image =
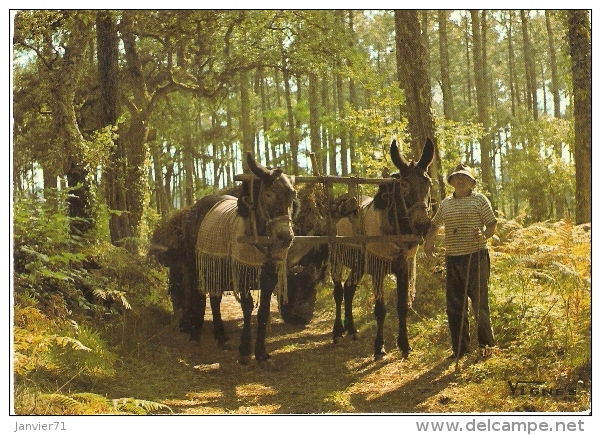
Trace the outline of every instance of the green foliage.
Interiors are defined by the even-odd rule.
[[[455,121],[449,120],[443,117],[438,117],[435,119],[436,125],[436,139],[441,158],[441,171],[444,177],[451,172],[459,162],[468,162],[465,150],[468,144],[477,142],[484,132],[481,124],[468,121]]]
[[[34,409],[29,414],[37,414],[72,415],[114,414],[121,415],[147,415],[165,411],[172,413],[171,408],[164,404],[157,402],[132,398],[108,399],[101,395],[93,393],[85,393],[63,394],[56,392],[54,393],[46,393],[37,395]]]
[[[353,173],[358,175],[381,176],[382,162],[386,162],[385,166],[393,168],[389,154],[390,139],[397,136],[401,143],[406,142],[403,133],[406,126],[406,120],[398,121],[398,107],[403,101],[404,97],[397,84],[392,84],[375,91],[369,104],[370,108],[362,109],[346,106],[346,117],[339,121],[341,126],[353,132],[356,138],[356,150],[358,157]]]
[[[502,321],[497,327],[500,333],[500,340],[507,346],[518,348],[531,359],[537,370],[553,370],[556,377],[566,367],[578,367],[590,360],[591,294],[590,232],[583,227],[574,227],[570,221],[561,221],[555,224],[537,224],[515,231],[509,242],[497,248],[493,286],[505,291],[496,293]]]
[[[105,379],[114,375],[117,356],[99,332],[120,318],[124,311],[149,305],[167,304],[165,295],[161,298],[157,292],[164,286],[165,276],[143,259],[105,242],[70,234],[70,220],[66,214],[64,193],[46,191],[47,200],[22,194],[14,204],[14,314],[13,337],[14,348],[13,365],[17,390],[24,389],[17,399],[17,407],[26,407],[27,398],[46,389],[45,385],[83,385],[94,380]],[[114,408],[119,412],[155,412],[150,403],[125,401]],[[65,408],[73,400],[71,396],[58,403]],[[81,413],[77,406],[68,412]]]

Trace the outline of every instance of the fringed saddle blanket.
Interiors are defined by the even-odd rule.
[[[249,221],[237,215],[237,198],[231,197],[214,205],[202,221],[197,238],[196,252],[199,280],[199,289],[203,294],[218,295],[223,292],[231,290],[238,296],[240,292],[259,288],[261,269],[266,260],[266,254],[253,245],[237,242],[238,237],[251,234]],[[274,291],[283,301],[287,302],[286,281],[286,260],[287,250],[281,250],[271,254],[275,262],[278,276],[278,282]]]
[[[393,261],[403,255],[408,262],[409,286],[409,304],[413,301],[415,294],[416,268],[415,257],[417,246],[409,250],[406,243],[377,242],[365,244],[335,244],[330,248],[331,256],[330,261],[332,277],[336,280],[341,280],[343,267],[351,268],[351,273],[347,280],[356,285],[362,273],[372,275],[374,286],[374,294],[376,298],[383,297],[382,284],[385,276],[391,273]],[[393,230],[388,220],[388,210],[376,210],[371,198],[366,198],[360,206],[358,216],[350,218],[342,218],[336,225],[338,236],[377,236],[393,234]],[[361,262],[364,258],[363,269],[361,271]]]

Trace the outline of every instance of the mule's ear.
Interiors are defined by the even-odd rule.
[[[421,155],[420,159],[416,165],[426,171],[433,161],[434,157],[434,145],[431,139],[427,138],[426,142],[422,151],[422,155]]]
[[[250,152],[248,152],[246,158],[249,169],[259,178],[264,182],[269,181],[272,171],[265,168],[260,163],[256,161]]]
[[[395,139],[393,139],[390,146],[390,152],[391,158],[396,167],[401,171],[403,171],[409,168],[409,163],[405,160],[400,152]]]

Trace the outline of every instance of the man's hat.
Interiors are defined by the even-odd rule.
[[[472,169],[468,166],[463,164],[459,164],[454,170],[453,172],[449,174],[447,178],[447,182],[450,183],[451,178],[455,175],[460,174],[466,175],[470,178],[475,182],[476,180],[473,174],[473,173]]]

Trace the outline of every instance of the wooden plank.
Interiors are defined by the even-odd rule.
[[[354,177],[330,176],[297,176],[295,179],[295,183],[324,183],[328,184],[332,183],[353,184],[391,184],[399,180],[394,178],[376,178]],[[247,181],[257,177],[253,174],[239,174],[234,176],[234,181]]]
[[[304,243],[315,244],[336,243],[340,244],[345,243],[359,244],[364,243],[423,243],[423,237],[412,235],[384,235],[382,236],[295,236],[294,240],[298,240]],[[269,237],[264,236],[260,236],[256,239],[248,236],[242,236],[237,239],[238,242],[252,244],[256,243],[262,245],[270,245],[272,242]]]

